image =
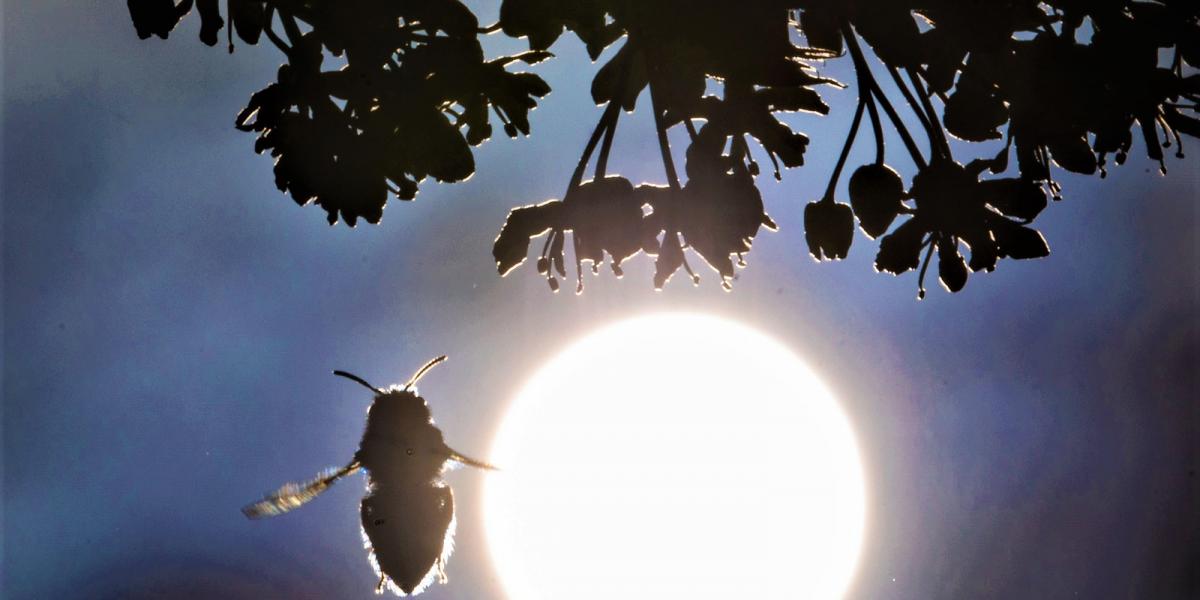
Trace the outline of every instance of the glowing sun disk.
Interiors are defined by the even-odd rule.
[[[504,469],[487,479],[485,524],[495,565],[511,600],[585,600],[593,598],[835,598],[843,595],[854,574],[864,529],[864,492],[862,468],[852,430],[835,399],[808,367],[786,348],[760,333],[724,320],[697,315],[669,314],[632,319],[603,329],[570,346],[533,376],[505,416],[489,458]]]

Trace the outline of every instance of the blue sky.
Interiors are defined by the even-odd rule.
[[[535,367],[577,336],[612,320],[656,310],[691,309],[727,316],[774,333],[810,362],[841,398],[864,446],[872,517],[853,598],[1184,597],[1200,584],[1186,569],[1200,558],[1199,438],[1200,296],[1200,141],[1162,177],[1140,154],[1104,179],[1062,176],[1066,195],[1037,221],[1053,251],[1047,260],[1003,263],[952,297],[936,287],[918,304],[913,274],[898,278],[873,273],[874,244],[859,234],[845,262],[817,265],[807,254],[802,232],[803,205],[820,196],[848,125],[850,91],[830,92],[834,114],[793,120],[812,140],[806,166],[786,173],[782,184],[761,177],[766,207],[782,231],[760,234],[732,294],[721,291],[713,275],[695,289],[678,276],[661,294],[652,291],[649,260],[635,259],[623,280],[589,277],[585,295],[554,294],[526,267],[501,280],[495,273],[489,247],[509,208],[560,196],[598,111],[587,95],[591,69],[577,39],[565,36],[554,49],[559,58],[534,68],[555,88],[533,115],[532,138],[492,140],[477,151],[478,173],[463,185],[424,184],[417,202],[389,204],[380,227],[329,228],[319,208],[299,208],[274,189],[269,158],[252,154],[252,137],[232,129],[233,116],[273,75],[279,56],[269,47],[240,47],[234,56],[199,45],[193,18],[166,42],[137,40],[122,2],[6,1],[3,5],[3,590],[5,598],[274,597],[373,597],[357,529],[358,482],[339,486],[303,510],[269,523],[248,523],[237,509],[266,489],[346,459],[357,442],[368,397],[328,372],[343,367],[377,382],[399,381],[436,353],[452,357],[421,386],[450,442],[466,453],[483,453],[506,405]],[[429,599],[502,598],[482,537],[477,474],[451,473],[459,501],[459,532],[450,585],[432,588]],[[637,181],[663,181],[649,118],[643,111],[622,122],[609,169]],[[867,161],[873,149],[860,143],[850,161]]]

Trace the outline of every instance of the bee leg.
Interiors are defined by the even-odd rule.
[[[375,592],[377,594],[383,594],[387,588],[387,584],[388,580],[387,575],[381,574],[380,579],[376,587]]]
[[[447,446],[444,446],[444,452],[448,459],[465,465],[488,470],[498,471],[499,469],[493,465],[480,460],[469,457]]]

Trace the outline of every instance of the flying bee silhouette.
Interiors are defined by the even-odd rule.
[[[452,551],[455,526],[453,491],[441,477],[449,462],[458,463],[495,471],[491,464],[462,455],[445,444],[441,430],[435,426],[426,401],[418,395],[414,386],[432,367],[445,360],[447,356],[438,356],[419,369],[405,385],[381,389],[350,373],[336,370],[333,374],[353,380],[374,392],[362,439],[352,461],[344,467],[327,469],[309,481],[288,484],[241,510],[248,518],[256,519],[280,515],[309,502],[341,478],[363,469],[368,473],[367,492],[360,505],[362,533],[369,559],[379,579],[376,593],[390,590],[399,595],[419,593],[436,579],[446,582],[444,567]]]

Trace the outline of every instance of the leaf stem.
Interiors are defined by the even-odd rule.
[[[870,71],[857,41],[857,37],[848,21],[843,20],[843,34],[856,69],[870,86],[871,91],[875,96],[893,124],[905,145],[915,164],[921,169],[925,168],[927,164],[900,117],[878,85]]]
[[[936,245],[932,234],[928,243],[927,242],[928,247],[922,265],[919,276],[918,285],[918,299],[924,299],[926,292],[924,285],[925,278],[929,265],[931,261],[931,257]]]
[[[233,40],[234,28],[232,4],[233,0],[226,0],[226,13],[228,20],[226,27],[228,53],[232,54],[234,51],[234,44]]]
[[[605,117],[609,117],[611,121],[606,129],[596,165],[595,176],[597,180],[605,177],[609,155],[619,120],[620,112],[619,108],[624,97],[629,81],[630,65],[634,59],[631,55],[629,60],[625,61],[621,68],[620,80],[615,95],[609,100],[609,104],[606,108]]]
[[[280,19],[286,34],[293,46],[298,45],[303,35],[296,21],[294,16],[290,13],[280,9]]]
[[[614,115],[610,126],[606,128],[605,133],[597,161],[595,172],[595,179],[599,180],[605,178],[609,155],[619,120],[619,110]]]
[[[588,142],[569,183],[567,193],[580,185],[588,162],[597,145],[600,141],[602,135],[610,126],[610,122],[615,119],[618,108],[618,104],[614,102],[610,102],[602,115],[590,137]]]
[[[683,122],[692,142],[696,142],[695,141],[698,135],[697,131],[690,117],[683,119]]]
[[[263,31],[269,40],[281,51],[286,55],[290,57],[292,49],[280,38],[273,28],[273,22],[275,14],[275,7],[269,6],[266,13],[265,24]]]
[[[951,158],[951,151],[945,133],[944,129],[930,100],[930,96],[917,73],[910,68],[906,70],[911,81],[914,89],[927,115],[928,121],[928,126],[936,137],[942,151],[944,157]]]
[[[867,103],[866,100],[860,100],[857,106],[855,114],[852,120],[851,126],[842,150],[831,176],[824,195],[820,201],[827,202],[833,203],[834,199],[834,191],[856,136]]]
[[[927,115],[922,104],[915,97],[904,82],[898,70],[893,65],[885,65],[888,72],[897,88],[902,94],[921,124],[929,141],[931,154],[938,153],[938,146],[935,140],[933,128],[931,124],[931,117]]]
[[[671,188],[678,191],[682,188],[679,181],[677,173],[671,153],[664,117],[664,108],[661,103],[660,92],[656,91],[658,87],[655,83],[656,78],[649,65],[646,65],[648,73],[652,74],[649,84],[650,95],[660,149],[668,182]]]
[[[866,94],[865,99],[871,120],[876,150],[875,164],[882,165],[885,161],[885,148],[881,120],[878,112],[878,108],[870,94]]]

